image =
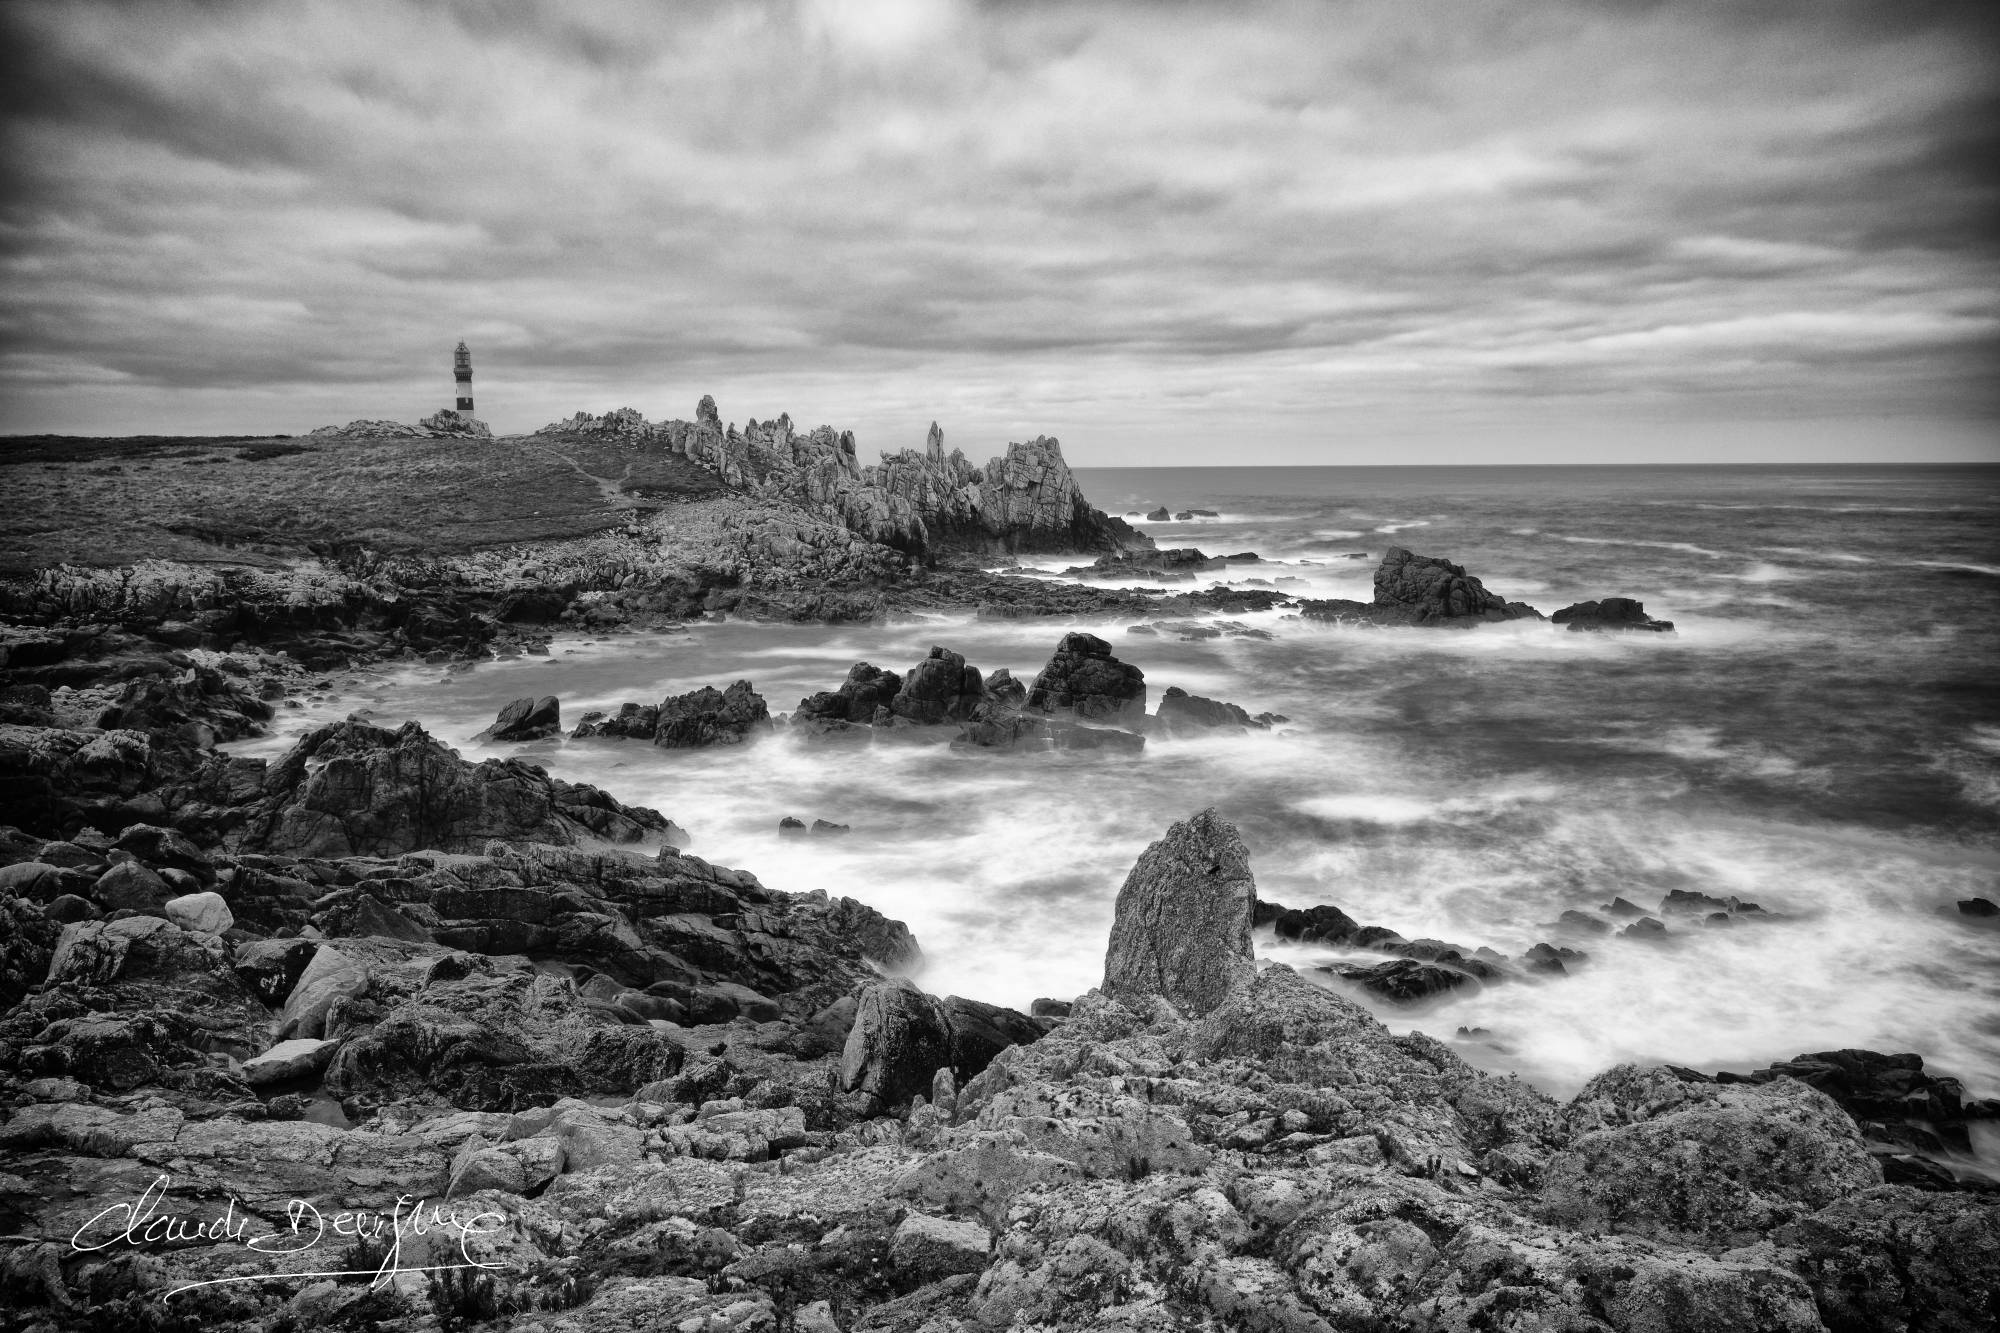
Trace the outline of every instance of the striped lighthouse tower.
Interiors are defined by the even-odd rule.
[[[461,416],[472,417],[474,410],[471,358],[467,344],[461,340],[455,349],[453,371],[456,410]]]

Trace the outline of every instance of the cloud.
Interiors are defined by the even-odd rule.
[[[1974,6],[1916,5],[1894,26],[1864,4],[1309,3],[947,3],[943,0],[709,0],[672,7],[503,0],[144,4],[18,0],[6,7],[0,147],[0,430],[298,430],[359,414],[413,417],[442,403],[449,346],[473,341],[483,413],[506,429],[627,402],[664,416],[713,391],[730,415],[837,421],[885,448],[914,442],[933,416],[976,451],[1035,430],[1059,434],[1083,461],[1199,461],[1220,445],[1270,461],[1350,461],[1347,442],[1405,435],[1516,450],[1524,438],[1588,440],[1595,423],[1640,419],[1740,438],[1746,425],[1813,419],[1894,422],[1898,449],[1926,428],[1956,451],[1995,456],[1994,353],[2000,352],[1993,24]]]

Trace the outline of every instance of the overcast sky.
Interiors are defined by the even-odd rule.
[[[480,415],[505,432],[621,405],[683,418],[710,392],[728,421],[777,415],[856,429],[865,451],[919,444],[933,417],[975,458],[1038,432],[1058,435],[1075,464],[2000,457],[2000,52],[1987,4],[1429,0],[1278,4],[947,3],[942,0],[199,3],[6,0],[0,211],[0,432],[295,432],[363,416],[411,420],[448,403],[452,344],[472,344]]]

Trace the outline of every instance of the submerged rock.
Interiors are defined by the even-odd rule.
[[[1189,1016],[1203,1015],[1220,1004],[1232,988],[1247,981],[1254,955],[1250,931],[1257,897],[1246,851],[1236,830],[1212,808],[1174,825],[1142,854],[1119,891],[1107,954],[1103,987],[1108,995],[1131,998],[1160,996]]]
[[[1673,622],[1654,618],[1647,615],[1641,602],[1623,597],[1611,597],[1600,600],[1573,604],[1554,613],[1550,618],[1552,622],[1565,625],[1570,631],[1634,630],[1669,632],[1674,628]]]
[[[1154,720],[1154,730],[1168,736],[1187,736],[1204,734],[1218,730],[1268,730],[1270,723],[1260,718],[1254,718],[1238,705],[1192,695],[1177,686],[1170,686],[1162,696]],[[1276,716],[1266,713],[1265,718]]]

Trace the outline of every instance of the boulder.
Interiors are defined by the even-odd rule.
[[[233,964],[236,972],[266,1004],[274,1008],[282,1007],[320,946],[311,939],[281,938],[245,941],[236,947]]]
[[[1789,1078],[1753,1086],[1690,1081],[1671,1071],[1625,1065],[1593,1078],[1572,1103],[1567,1118],[1582,1131],[1569,1148],[1551,1158],[1544,1169],[1543,1200],[1551,1215],[1575,1226],[1633,1231],[1649,1237],[1718,1244],[1743,1242],[1880,1182],[1880,1174],[1851,1119],[1826,1095]]]
[[[845,1091],[862,1094],[870,1107],[877,1110],[900,1105],[930,1088],[936,1070],[951,1062],[951,1032],[942,1004],[905,979],[872,983],[861,990],[855,1016],[842,1051],[840,1070],[841,1086]]]
[[[364,966],[330,946],[321,946],[316,951],[287,996],[280,1018],[279,1037],[321,1037],[328,1012],[336,1001],[358,995],[368,986],[369,974]]]
[[[1141,669],[1118,661],[1107,641],[1089,633],[1075,632],[1066,635],[1027,693],[1026,709],[1051,714],[1067,714],[1078,720],[1098,722],[1129,729],[1143,727],[1146,710],[1146,687]]]
[[[163,912],[167,919],[187,930],[221,935],[234,925],[234,918],[226,902],[221,895],[212,891],[182,895],[164,903]]]
[[[1565,625],[1569,631],[1602,631],[1633,630],[1667,632],[1674,630],[1673,622],[1648,617],[1641,602],[1625,597],[1611,597],[1598,601],[1590,601],[1573,604],[1554,613],[1550,618],[1552,622]]]
[[[552,695],[539,698],[522,698],[512,701],[500,710],[493,724],[476,736],[474,740],[513,741],[529,741],[560,735],[561,727],[559,698]]]
[[[1257,894],[1246,851],[1236,829],[1211,808],[1173,826],[1141,855],[1119,891],[1108,949],[1103,989],[1120,998],[1162,997],[1191,1018],[1209,1012],[1250,975],[1254,955],[1250,932]]]
[[[174,869],[188,872],[205,885],[212,884],[217,876],[212,860],[179,830],[145,824],[134,824],[123,829],[113,845],[115,850],[125,852],[156,869]]]
[[[890,1246],[890,1261],[900,1270],[921,1275],[923,1281],[932,1281],[955,1274],[980,1272],[986,1267],[992,1246],[992,1236],[986,1227],[977,1222],[936,1217],[913,1211],[896,1227]]]
[[[338,1043],[316,1038],[293,1038],[278,1043],[262,1053],[242,1062],[241,1070],[244,1081],[254,1086],[300,1078],[316,1072],[324,1067],[337,1048]]]
[[[129,910],[144,913],[159,913],[175,894],[161,877],[138,861],[126,861],[112,866],[97,879],[89,895],[105,911]]]
[[[1147,522],[1167,522],[1172,520],[1172,514],[1164,505],[1148,512],[1145,516]]]

